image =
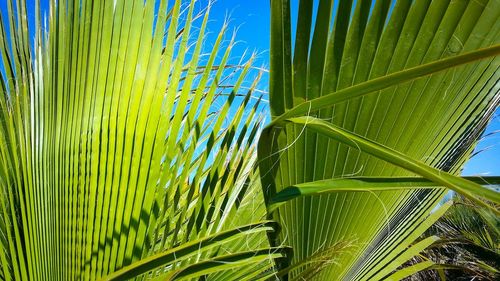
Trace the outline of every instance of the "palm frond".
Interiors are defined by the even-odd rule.
[[[452,280],[469,280],[473,278],[481,280],[493,280],[498,277],[500,265],[499,244],[500,238],[498,230],[499,218],[491,211],[478,206],[469,200],[465,199],[461,196],[455,195],[453,199],[454,203],[444,216],[437,221],[424,235],[435,235],[440,237],[439,242],[426,250],[423,256],[437,265],[442,264],[450,268],[443,267],[443,272],[447,279]],[[428,270],[420,274],[416,277],[425,278],[431,276],[434,272]],[[428,269],[438,269],[432,267]]]
[[[256,161],[255,144],[263,118],[259,99],[252,99],[259,77],[252,68],[253,56],[236,68],[229,58],[235,37],[228,39],[226,24],[212,42],[208,54],[204,55],[209,9],[197,11],[193,1],[50,1],[50,9],[42,22],[41,9],[37,0],[35,26],[29,26],[25,1],[6,1],[9,9],[0,23],[2,69],[0,104],[0,125],[1,251],[1,279],[6,280],[95,280],[128,266],[134,268],[149,258],[183,249],[183,259],[168,259],[142,270],[127,273],[129,278],[140,275],[140,279],[158,278],[167,274],[184,275],[195,267],[217,261],[236,262],[240,268],[266,272],[273,269],[273,259],[284,255],[267,243],[267,232],[276,230],[265,223],[265,209],[258,178],[253,170]],[[213,242],[230,230],[238,232],[225,243]],[[204,241],[202,246],[185,247],[190,241]],[[250,252],[260,248],[260,255],[250,258]],[[36,33],[34,43],[30,44],[28,38]],[[230,269],[220,266],[217,273]],[[241,230],[244,225],[251,225],[251,229]]]
[[[410,188],[364,192],[316,192],[307,196],[294,196],[275,210],[270,217],[280,222],[284,231],[272,237],[272,243],[290,245],[294,251],[292,265],[322,249],[346,239],[354,239],[361,244],[354,252],[335,258],[341,266],[332,265],[315,275],[314,279],[378,280],[392,275],[383,268],[398,268],[394,262],[430,225],[429,218],[447,191],[444,187],[451,188],[481,203],[484,198],[498,205],[498,193],[466,181],[458,176],[462,166],[499,102],[499,35],[500,31],[498,1],[337,1],[327,0],[299,2],[296,28],[292,26],[290,0],[272,0],[271,33],[270,104],[273,122],[263,131],[259,144],[260,171],[268,208],[275,208],[273,199],[290,187],[311,185],[321,189],[320,184],[355,177],[373,177],[400,178],[423,176],[441,188]],[[299,276],[308,266],[290,272],[290,279]],[[434,175],[423,173],[414,164],[433,171]],[[419,268],[415,268],[398,274],[403,277]],[[447,178],[457,186],[445,184]],[[391,156],[381,151],[394,152]],[[296,40],[292,49],[292,36]],[[296,29],[295,37],[290,34]]]

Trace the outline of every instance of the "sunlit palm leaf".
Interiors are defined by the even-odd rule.
[[[193,1],[51,1],[50,11],[43,20],[46,30],[42,25],[37,0],[35,26],[29,27],[25,1],[8,1],[9,14],[2,14],[0,48],[3,65],[0,99],[0,180],[1,278],[7,280],[94,280],[127,266],[137,267],[144,258],[181,248],[188,242],[211,238],[201,247],[190,248],[189,255],[150,267],[145,271],[132,271],[147,279],[170,274],[178,276],[214,261],[237,262],[241,270],[272,271],[274,258],[284,256],[279,250],[269,248],[267,232],[277,229],[264,223],[265,209],[258,178],[253,169],[256,161],[255,142],[262,121],[259,100],[251,98],[260,76],[252,72],[252,58],[236,67],[229,64],[229,55],[234,42],[226,40],[227,25],[211,43],[208,54],[203,54],[208,11],[197,12]],[[247,224],[256,228],[236,235],[226,243],[214,243],[224,231],[238,231]],[[200,275],[220,273],[230,268],[220,267],[215,271],[200,271]],[[247,92],[240,91],[247,77],[252,79]],[[261,254],[252,259],[248,255],[258,248]],[[34,29],[37,33],[33,45],[28,41]]]

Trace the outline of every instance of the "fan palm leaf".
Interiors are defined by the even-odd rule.
[[[272,259],[284,256],[280,250],[269,246],[265,233],[277,230],[276,224],[265,220],[265,209],[258,176],[253,169],[256,161],[255,144],[262,119],[260,101],[251,96],[260,76],[252,70],[253,56],[236,67],[228,62],[235,37],[227,39],[227,24],[213,40],[208,54],[203,54],[209,10],[196,11],[194,1],[152,1],[51,1],[48,15],[41,20],[41,9],[36,0],[34,27],[30,26],[25,1],[7,1],[8,11],[0,22],[2,73],[0,93],[0,149],[1,227],[1,280],[94,280],[115,272],[109,279],[140,276],[145,279],[169,276],[173,278],[203,276],[233,270],[226,266],[208,266],[217,263],[232,263],[242,272],[268,271],[273,265]],[[257,248],[259,255],[250,255]],[[34,43],[28,40],[34,34]]]
[[[260,171],[270,217],[279,222],[284,230],[277,235],[271,235],[272,243],[290,245],[295,252],[288,264],[293,264],[343,240],[357,240],[358,248],[331,258],[336,261],[313,277],[319,280],[377,280],[386,278],[400,265],[433,243],[434,239],[418,248],[407,247],[439,217],[431,213],[443,198],[447,187],[461,193],[480,204],[490,206],[481,200],[499,203],[498,193],[458,176],[473,147],[499,102],[499,52],[499,1],[299,1],[296,26],[292,26],[290,0],[272,0],[271,5],[271,35],[270,103],[272,122],[264,131],[259,142]],[[420,175],[434,183],[434,188],[375,188],[357,185],[356,178],[376,177],[392,178],[396,182]],[[414,266],[393,276],[403,277],[433,265],[429,263]],[[311,268],[306,264],[288,273],[292,279]],[[337,180],[346,184],[344,190],[335,186]],[[351,192],[356,189],[370,192]],[[308,193],[308,186],[316,190]]]

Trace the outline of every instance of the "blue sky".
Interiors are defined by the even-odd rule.
[[[497,108],[495,115],[488,126],[481,140],[476,148],[476,151],[481,151],[466,163],[463,173],[465,175],[487,175],[491,176],[500,175],[500,109]]]
[[[237,28],[238,33],[237,38],[240,43],[236,45],[233,51],[233,56],[237,56],[246,50],[259,52],[259,56],[256,62],[257,66],[261,66],[268,67],[269,31],[269,23],[270,19],[269,6],[269,0],[218,0],[213,5],[211,12],[211,22],[209,25],[209,31],[216,34],[225,19],[229,17],[231,27]],[[464,175],[500,175],[500,134],[495,134],[494,131],[500,131],[500,110],[497,109],[495,116],[489,125],[482,140],[480,142],[476,150],[485,150],[474,156],[465,166]],[[3,14],[6,15],[6,0],[0,0],[0,8]],[[28,0],[28,15],[33,10],[32,1]],[[292,1],[292,12],[296,11],[297,1]],[[42,7],[46,6],[47,0],[41,0]],[[205,4],[207,0],[202,0],[200,5]],[[266,90],[265,82],[262,87]]]

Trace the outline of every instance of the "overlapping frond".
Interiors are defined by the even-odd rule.
[[[364,192],[340,191],[323,193],[314,191],[307,196],[298,196],[275,209],[271,216],[281,223],[283,230],[272,242],[288,244],[294,249],[293,264],[345,239],[360,242],[356,250],[336,257],[336,262],[314,277],[319,280],[376,280],[386,278],[397,268],[398,256],[419,253],[408,246],[436,219],[430,213],[442,199],[446,191],[443,186],[454,189],[479,202],[485,199],[498,204],[498,193],[456,176],[499,101],[500,2],[494,1],[339,1],[327,0],[299,2],[296,28],[292,26],[290,0],[272,0],[271,32],[270,104],[273,120],[263,133],[259,143],[260,168],[266,201],[270,209],[277,206],[273,203],[293,187],[312,186],[319,189],[321,184],[347,177],[408,177],[421,176],[435,183],[438,188],[406,188]],[[392,276],[404,277],[426,266],[419,265]],[[306,265],[291,272],[290,277],[298,276],[310,266]],[[416,169],[415,163],[432,174]],[[296,40],[292,49],[292,36]],[[453,185],[445,183],[447,177]]]

